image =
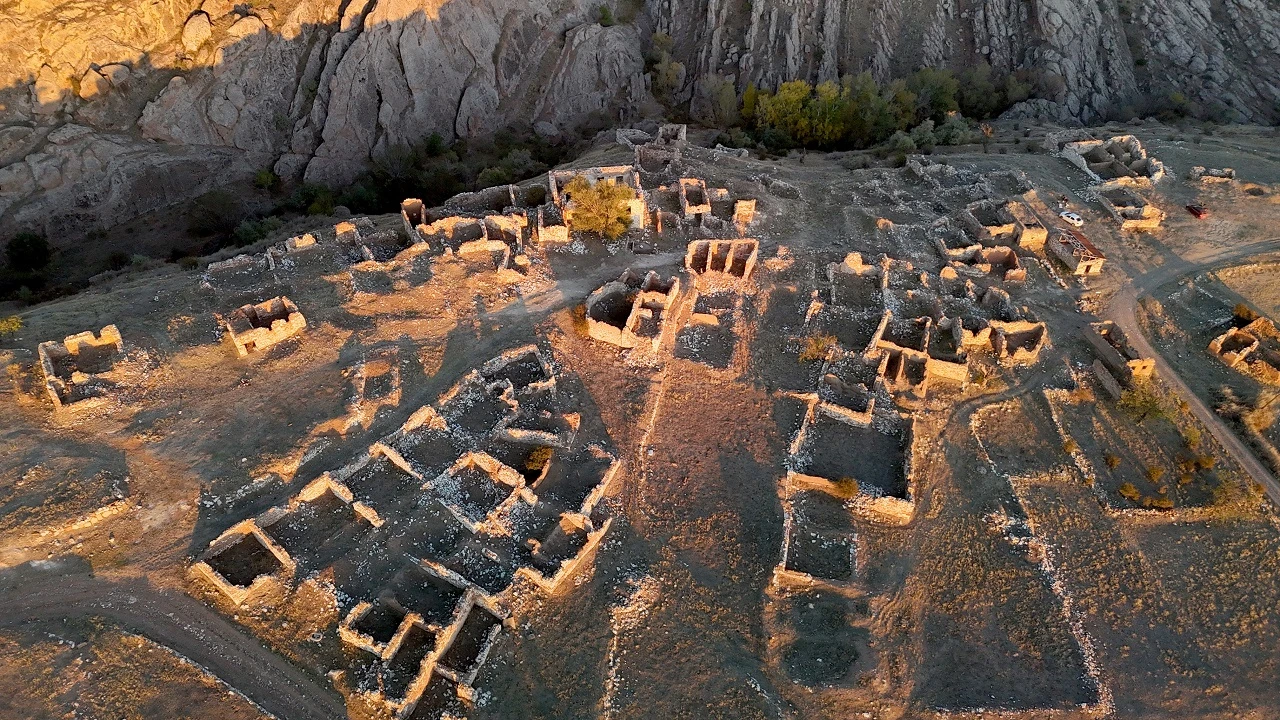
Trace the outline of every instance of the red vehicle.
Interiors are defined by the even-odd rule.
[[[1199,205],[1188,205],[1186,208],[1188,212],[1198,219],[1203,219],[1209,216],[1209,211],[1206,207]]]

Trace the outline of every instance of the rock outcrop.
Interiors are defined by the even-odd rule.
[[[687,80],[671,97],[688,99],[709,74],[768,88],[797,77],[817,82],[868,69],[882,80],[928,65],[962,68],[984,59],[998,71],[1035,70],[1046,95],[1015,107],[1016,116],[1085,122],[1142,110],[1144,97],[1178,95],[1223,119],[1275,122],[1280,109],[1280,9],[1268,0],[897,0],[754,0],[650,0],[637,16],[607,27],[596,24],[597,0],[282,0],[263,6],[220,0],[167,0],[119,6],[62,0],[23,0],[0,21],[0,237],[22,227],[85,233],[166,201],[181,202],[220,183],[239,184],[253,168],[273,167],[280,175],[340,186],[373,162],[436,132],[447,138],[481,136],[510,125],[533,127],[546,138],[573,134],[580,126],[638,119],[652,113],[643,53],[654,30],[670,34]],[[180,177],[196,180],[156,191],[152,184]]]

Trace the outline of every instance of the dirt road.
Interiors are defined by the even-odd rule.
[[[1280,250],[1280,238],[1258,242],[1191,259],[1175,258],[1156,269],[1133,278],[1113,297],[1105,315],[1119,326],[1136,349],[1145,356],[1154,358],[1159,375],[1189,406],[1193,413],[1257,483],[1263,487],[1273,503],[1280,507],[1280,483],[1235,433],[1193,392],[1159,352],[1149,342],[1136,318],[1137,301],[1140,296],[1179,278],[1233,263],[1252,256]]]
[[[345,706],[335,691],[298,669],[205,605],[182,594],[163,592],[142,581],[114,582],[92,576],[80,561],[72,560],[26,565],[0,572],[0,626],[20,626],[30,622],[55,621],[73,617],[94,616],[107,618],[184,656],[248,698],[261,709],[282,720],[303,719],[330,720],[347,717]]]

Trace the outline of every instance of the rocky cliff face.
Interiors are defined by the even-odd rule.
[[[643,50],[653,29],[670,34],[689,81],[675,96],[694,97],[702,77],[715,74],[767,87],[794,78],[825,80],[868,69],[882,80],[926,64],[961,68],[983,58],[999,71],[1038,69],[1055,95],[1016,110],[1085,122],[1140,105],[1141,97],[1177,92],[1234,120],[1273,121],[1280,117],[1280,9],[1268,0],[759,0],[650,0],[634,20],[605,28],[593,22],[599,0],[294,0],[236,4],[231,0],[161,0],[113,4],[104,0],[0,0],[0,236],[19,228],[39,228],[58,241],[190,198],[221,184],[246,186],[255,170],[271,166],[281,175],[340,186],[375,159],[436,132],[446,137],[483,135],[509,125],[535,126],[544,134],[566,133],[591,120],[630,121],[655,111],[644,73]]]
[[[1087,122],[1140,105],[1142,95],[1179,93],[1230,120],[1274,122],[1280,114],[1280,7],[1267,0],[860,0],[694,0],[660,0],[655,9],[658,29],[676,38],[677,53],[695,78],[711,72],[769,88],[794,77],[820,81],[868,69],[881,80],[927,65],[963,67],[982,57],[998,71],[1033,70],[1059,78],[1057,98],[1066,116]]]

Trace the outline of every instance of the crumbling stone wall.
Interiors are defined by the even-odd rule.
[[[1233,182],[1236,178],[1236,173],[1234,169],[1230,168],[1224,168],[1218,169],[1201,166],[1194,166],[1188,173],[1188,179],[1193,182],[1210,183],[1228,183]]]
[[[1048,237],[1048,231],[1030,207],[1024,201],[1016,200],[1006,204],[1006,209],[1013,219],[1018,246],[1030,250],[1039,250],[1043,248]]]
[[[975,240],[985,244],[1007,243],[1015,241],[1016,220],[1005,205],[992,201],[980,201],[971,204],[959,212],[958,217],[961,224]]]
[[[737,287],[749,281],[758,259],[759,241],[754,239],[740,239],[738,240],[700,240],[691,242],[688,246],[685,261],[685,267],[695,278],[695,283],[702,286],[727,285]]]
[[[68,336],[61,342],[47,341],[39,344],[37,351],[47,393],[56,410],[74,403],[84,402],[105,395],[113,385],[110,372],[123,353],[123,342],[116,325],[107,325],[96,335],[90,331]]]
[[[1022,320],[1009,322],[994,320],[991,323],[992,334],[991,345],[1001,363],[1013,365],[1029,365],[1037,362],[1041,351],[1048,341],[1047,326],[1042,322],[1034,322]]]
[[[1108,370],[1126,384],[1149,379],[1155,374],[1155,358],[1143,358],[1130,344],[1121,329],[1111,321],[1090,324],[1088,328],[1082,330],[1082,335]]]

